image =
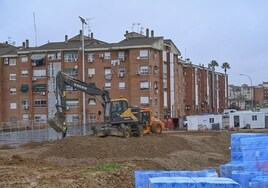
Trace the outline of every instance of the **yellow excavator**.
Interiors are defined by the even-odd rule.
[[[102,137],[114,135],[115,136],[121,136],[127,138],[134,135],[138,136],[142,136],[147,133],[151,133],[161,134],[162,130],[165,126],[165,123],[159,119],[153,116],[150,108],[142,108],[135,106],[129,106],[127,99],[124,98],[110,99],[109,92],[98,88],[95,85],[83,82],[65,73],[60,71],[56,77],[56,89],[55,93],[57,102],[56,105],[57,112],[53,118],[48,119],[48,123],[53,129],[59,133],[64,133],[66,125],[66,121],[65,116],[67,108],[66,103],[66,98],[65,93],[67,85],[77,89],[90,95],[94,97],[101,96],[104,115],[104,124],[100,126],[93,127],[93,133],[94,135]]]

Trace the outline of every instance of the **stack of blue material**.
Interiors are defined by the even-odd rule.
[[[208,170],[192,171],[161,171],[155,170],[157,171],[151,170],[139,170],[135,171],[135,187],[138,188],[148,188],[149,184],[149,180],[150,178],[161,177],[166,177],[170,178],[179,177],[218,177],[218,175],[215,169],[206,169]]]
[[[255,178],[251,181],[251,188],[267,188],[268,186],[268,176],[259,176]]]
[[[160,177],[156,178],[150,178],[149,181],[149,188],[198,188],[239,188],[241,187],[238,183],[233,180],[228,178],[210,177],[163,177]]]
[[[263,133],[235,133],[231,135],[231,160],[229,163],[222,165],[220,165],[220,176],[223,177],[231,178],[232,174],[231,176],[232,171],[236,170],[237,171],[243,171],[244,169],[244,158],[241,143],[241,139],[248,138],[265,137],[263,136],[267,137],[267,134]]]
[[[252,182],[253,179],[259,176],[262,176],[263,174],[263,172],[256,172],[250,171],[252,172],[246,171],[233,171],[232,174],[231,178],[235,181],[239,183],[240,184],[242,188],[249,188],[250,182]]]

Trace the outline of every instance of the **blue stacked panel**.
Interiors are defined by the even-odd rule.
[[[149,171],[143,170],[139,170],[135,171],[135,187],[138,188],[147,188],[149,184],[149,178],[160,177],[218,177],[218,175],[215,169],[206,169],[208,170],[194,171],[161,171],[147,170]]]
[[[207,170],[193,171],[170,171],[170,177],[218,177],[218,174],[215,169],[205,169]]]
[[[241,162],[243,161],[243,157],[241,144],[240,140],[244,138],[254,137],[258,137],[267,136],[267,134],[263,133],[235,133],[231,135],[231,161],[234,162]]]
[[[268,176],[259,176],[255,178],[254,178],[251,183],[251,188],[268,188]]]
[[[263,172],[255,172],[251,171],[253,172],[245,171],[233,171],[232,173],[232,177],[231,177],[232,179],[240,184],[242,188],[248,188],[250,187],[250,183],[255,177],[263,175]]]
[[[240,184],[229,178],[225,178],[207,177],[200,177],[198,178],[192,178],[196,183],[196,188],[241,188]]]
[[[247,171],[260,171],[264,172],[267,171],[268,173],[268,136],[263,137],[245,138],[241,139],[242,152],[243,150],[244,169]]]
[[[159,177],[157,178],[150,178],[149,181],[149,188],[196,188],[196,183],[189,177]]]
[[[244,165],[241,161],[240,163],[231,162],[223,165],[220,165],[220,177],[222,177],[231,178],[232,174],[232,171],[236,170],[237,171],[243,171],[244,169]]]
[[[241,188],[241,187],[238,183],[233,180],[228,178],[210,177],[169,177],[171,178],[165,177],[159,177],[157,178],[150,178],[149,181],[149,188]]]

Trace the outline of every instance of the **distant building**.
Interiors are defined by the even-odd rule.
[[[111,98],[125,97],[131,105],[151,107],[154,115],[161,118],[168,116],[175,117],[195,114],[210,113],[221,113],[227,106],[227,75],[215,72],[201,65],[198,66],[180,58],[181,53],[172,40],[154,36],[154,32],[147,29],[145,35],[133,32],[126,32],[123,40],[117,43],[108,43],[94,38],[93,34],[89,36],[82,36],[81,32],[69,40],[67,34],[63,42],[50,42],[35,48],[29,47],[29,40],[24,41],[21,47],[14,47],[4,44],[0,51],[0,90],[1,94],[0,101],[0,122],[12,122],[32,120],[36,123],[46,123],[47,119],[54,116],[56,99],[55,94],[55,77],[58,71],[62,71],[82,81],[82,62],[81,39],[84,37],[85,43],[85,82],[93,84],[110,92]],[[68,122],[82,122],[82,93],[71,87],[67,87],[66,96],[69,109],[66,116]],[[86,117],[87,123],[95,122],[99,111],[102,107],[99,102],[100,98],[86,95]]]

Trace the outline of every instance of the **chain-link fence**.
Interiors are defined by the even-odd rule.
[[[62,138],[62,134],[57,132],[53,129],[46,123],[38,123],[31,121],[22,121],[20,122],[4,122],[0,123],[0,144],[7,144],[13,146],[17,146],[26,143],[30,141],[34,141],[38,142],[50,140],[55,140],[60,139]],[[81,124],[77,123],[68,123],[68,129],[67,136],[82,135],[88,135],[92,133],[91,128],[94,124],[87,125],[83,126]]]

